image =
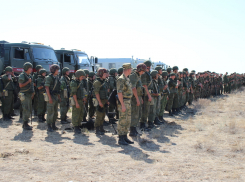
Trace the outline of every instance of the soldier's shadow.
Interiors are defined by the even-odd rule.
[[[119,146],[115,143],[117,142],[115,138],[112,136],[111,137],[107,135],[109,134],[107,133],[104,135],[97,135],[95,136],[99,138],[99,141],[98,142],[102,143],[104,145],[108,145],[112,147],[117,147]]]
[[[13,122],[12,120],[8,120],[8,121],[3,120],[3,117],[0,121],[0,127],[3,128],[7,128],[14,123]]]
[[[156,161],[155,160],[148,158],[151,156],[145,153],[140,149],[135,147],[132,145],[128,145],[126,146],[119,146],[124,150],[122,150],[118,152],[126,155],[128,155],[133,159],[137,161],[143,161],[147,163],[152,164]]]
[[[94,145],[94,144],[89,142],[89,136],[88,136],[84,134],[75,134],[73,140],[74,143],[84,145]]]
[[[62,144],[65,143],[61,140],[71,140],[70,138],[66,137],[62,137],[62,135],[58,132],[60,131],[56,131],[52,132],[47,132],[47,135],[49,136],[45,137],[45,141],[48,142],[55,144]]]
[[[32,140],[31,139],[33,136],[33,131],[31,130],[23,130],[22,132],[15,136],[13,140],[18,141],[27,142],[31,142]]]

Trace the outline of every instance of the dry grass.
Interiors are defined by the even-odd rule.
[[[6,122],[0,121],[0,139],[1,143],[0,148],[0,181],[111,181],[220,181],[245,181],[245,156],[245,92],[243,89],[226,96],[214,97],[210,99],[201,99],[193,104],[189,109],[178,116],[170,118],[166,112],[164,116],[168,124],[164,124],[137,138],[129,138],[135,142],[133,145],[125,146],[119,146],[117,143],[118,137],[109,133],[100,137],[95,135],[94,131],[90,131],[83,129],[81,135],[74,135],[72,131],[63,130],[71,125],[57,125],[62,129],[53,133],[46,133],[46,124],[38,124],[35,117],[33,124],[34,128],[33,131],[22,131],[20,122],[16,119],[12,122]],[[107,125],[106,129],[113,131],[112,127]]]

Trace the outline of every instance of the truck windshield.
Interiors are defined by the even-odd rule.
[[[90,63],[86,54],[77,54],[78,62],[79,65],[84,66],[89,66],[90,64]]]
[[[57,62],[57,60],[54,50],[46,48],[32,48],[32,52],[35,60],[51,61],[53,61]]]

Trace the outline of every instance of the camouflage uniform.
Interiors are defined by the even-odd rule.
[[[95,98],[95,96],[93,92],[93,80],[91,80],[91,78],[88,78],[87,82],[88,86],[87,85],[88,91],[87,90],[88,94],[88,97],[89,111],[88,110],[89,114],[89,118],[92,118],[94,116],[95,112],[95,108],[93,104],[93,98]],[[90,77],[91,77],[91,74],[93,78],[94,73],[92,72],[90,72]]]
[[[33,99],[33,103],[34,115],[37,115],[38,105],[38,93],[37,95],[38,91],[37,86],[34,86],[35,94]],[[43,67],[41,65],[37,65],[36,67],[36,71],[38,72],[34,72],[33,75],[33,80],[32,80],[35,85],[37,85],[37,79],[39,74],[39,70]]]
[[[37,82],[37,91],[36,95],[38,96],[38,105],[37,114],[39,118],[39,122],[43,122],[47,120],[43,118],[45,117],[44,116],[46,112],[46,106],[47,104],[45,100],[44,99],[44,95],[43,95],[46,91],[44,85],[45,81],[45,77],[40,74],[37,79],[36,84]],[[40,73],[46,72],[45,70],[41,70]],[[38,88],[40,87],[43,86],[43,88],[39,89]]]
[[[21,100],[22,110],[23,128],[28,130],[32,129],[28,124],[29,120],[32,110],[32,96],[34,93],[34,87],[33,82],[29,82],[25,87],[20,88],[20,93],[23,93],[25,98],[22,102]],[[32,80],[32,76],[27,74],[26,72],[22,72],[19,76],[19,80],[18,78],[19,83],[25,83],[31,78]],[[29,69],[27,68],[32,68],[32,67],[31,63],[25,63],[24,66],[24,70],[26,71]],[[28,66],[25,68],[26,64]]]
[[[55,121],[57,120],[58,112],[58,96],[60,93],[60,83],[58,78],[52,74],[51,74],[47,76],[45,80],[45,87],[49,87],[50,94],[52,98],[53,103],[52,104],[48,102],[47,103],[47,124],[51,125],[49,124],[55,125]]]
[[[169,92],[169,90],[167,87],[165,90],[164,89],[161,97],[160,106],[159,117],[162,118],[167,104],[167,100]],[[168,84],[167,83],[167,82],[165,78],[162,79],[163,87]],[[162,73],[163,76],[167,76],[167,72],[166,71]]]
[[[60,89],[61,91],[60,98],[61,96],[60,109],[61,123],[64,124],[68,123],[67,120],[67,113],[69,109],[69,104],[70,88],[70,78],[68,76],[64,75],[63,75],[60,80]],[[66,94],[65,92],[64,90],[66,90]]]
[[[113,90],[116,89],[116,80],[115,76],[111,74],[108,79],[108,85],[110,92],[109,90],[109,94],[112,93]],[[110,103],[109,108],[109,112],[114,112],[116,106]],[[108,117],[112,118],[114,116],[111,115]],[[110,71],[111,73],[112,68]],[[113,73],[114,75],[114,72]]]
[[[168,86],[170,91],[169,98],[167,105],[167,110],[168,110],[170,115],[173,113],[171,112],[173,104],[174,98],[177,92],[177,89],[175,88],[177,85],[176,81],[171,78],[169,78],[168,82]],[[171,76],[176,74],[172,73],[171,72]]]
[[[118,134],[121,135],[127,135],[130,126],[131,120],[131,98],[133,94],[132,93],[132,88],[130,82],[130,81],[128,78],[127,79],[123,73],[118,79],[117,82],[117,92],[123,94],[123,101],[126,108],[126,110],[125,112],[121,112],[122,108],[121,104],[118,104],[119,117],[118,130]]]

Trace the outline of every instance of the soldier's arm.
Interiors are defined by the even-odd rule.
[[[24,83],[24,79],[21,75],[19,78],[19,86],[20,88],[24,87],[32,81],[32,80],[30,77],[28,81]]]

